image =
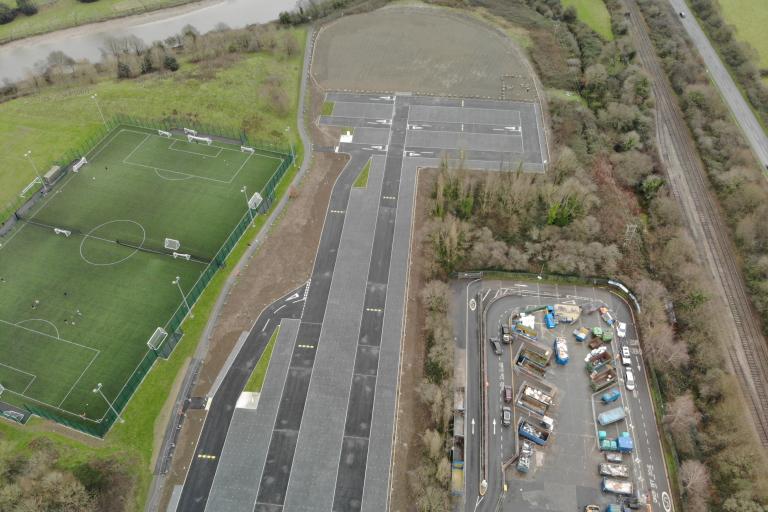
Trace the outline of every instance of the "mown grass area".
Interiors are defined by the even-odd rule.
[[[353,187],[358,188],[366,188],[367,186],[370,168],[371,164],[370,158],[364,167],[356,178],[353,184]]]
[[[768,24],[768,8],[763,0],[719,0],[723,16],[726,22],[736,28],[738,38],[753,47],[759,55],[759,66],[768,70],[768,36],[766,36],[766,28]]]
[[[326,116],[331,116],[333,112],[334,106],[334,102],[326,101],[325,101],[322,106],[321,115]]]
[[[0,43],[71,27],[130,15],[139,14],[151,11],[192,2],[197,0],[102,0],[90,3],[83,3],[77,0],[45,0],[36,2],[40,11],[32,16],[25,16],[21,15],[11,22],[0,26]],[[8,5],[15,6],[15,2],[8,1]]]
[[[100,106],[106,115],[122,113],[144,118],[159,119],[165,116],[185,116],[217,126],[243,128],[251,138],[276,141],[285,145],[289,142],[297,143],[296,131],[286,129],[294,124],[293,112],[277,112],[265,91],[267,80],[279,80],[286,91],[297,90],[302,55],[295,56],[290,59],[266,53],[250,54],[229,67],[213,72],[207,67],[182,62],[182,68],[176,74],[152,75],[133,80],[104,80],[87,87],[69,88],[64,86],[47,89],[40,94],[22,98],[0,104],[0,218],[6,218],[22,203],[18,193],[35,178],[35,169],[23,155],[29,149],[35,166],[43,173],[70,148],[79,147],[86,139],[100,132],[101,120],[95,100],[90,97],[95,93]],[[304,30],[296,30],[297,39],[304,40]]]
[[[200,78],[198,67],[187,64],[174,76],[150,76],[142,80],[101,82],[88,90],[74,91],[73,95],[62,89],[50,90],[38,96],[0,104],[0,133],[7,135],[16,121],[21,124],[15,137],[24,146],[36,142],[41,166],[46,161],[41,154],[54,158],[69,146],[68,140],[87,137],[89,127],[95,134],[100,120],[89,96],[96,90],[107,113],[118,111],[144,117],[161,117],[165,115],[191,115],[202,122],[230,126],[234,123],[244,128],[253,138],[292,140],[296,149],[296,164],[287,172],[276,191],[278,198],[284,196],[305,155],[297,134],[296,122],[301,64],[303,60],[304,30],[295,33],[303,49],[290,59],[264,54],[251,55],[208,78]],[[170,390],[194,353],[218,297],[235,263],[242,258],[250,243],[266,222],[271,211],[257,217],[253,227],[249,228],[193,308],[194,315],[187,318],[182,327],[185,334],[168,360],[159,360],[147,376],[122,414],[126,423],[116,424],[104,440],[83,443],[51,431],[50,423],[35,418],[26,427],[17,427],[0,421],[0,436],[21,453],[29,451],[31,442],[42,437],[49,441],[60,454],[59,464],[62,469],[71,469],[83,461],[111,457],[123,463],[136,482],[125,510],[137,512],[143,510],[152,477],[153,451],[160,445],[154,434],[162,437],[168,412],[167,407],[174,400]],[[288,111],[279,114],[270,107],[266,95],[260,94],[259,87],[267,77],[279,76],[286,91],[291,91]],[[15,182],[9,175],[18,172],[18,167],[8,167],[0,163],[0,193],[7,198],[6,185]],[[86,127],[72,126],[72,119],[83,119]],[[34,174],[32,169],[21,182],[29,182]],[[5,158],[6,148],[2,148],[0,158]]]
[[[579,19],[586,24],[602,37],[606,40],[613,40],[613,35],[611,25],[610,15],[603,1],[604,0],[562,0],[563,7],[568,7],[573,6],[576,10]]]
[[[244,388],[244,391],[249,392],[260,392],[262,388],[276,340],[280,329],[279,324],[274,330],[266,347],[255,367]]]

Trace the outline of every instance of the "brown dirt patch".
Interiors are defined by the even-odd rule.
[[[368,13],[345,16],[323,27],[318,35],[313,58],[312,74],[322,88],[331,90],[384,91],[390,92],[407,91],[417,94],[455,95],[467,97],[502,98],[502,81],[506,87],[504,95],[507,99],[537,100],[537,95],[530,73],[530,68],[513,42],[502,32],[478,20],[447,9],[422,6],[394,6]]]
[[[425,258],[423,252],[423,246],[425,231],[423,227],[428,217],[427,205],[435,176],[433,171],[419,171],[411,257],[407,302],[406,324],[400,373],[400,390],[397,415],[397,436],[393,461],[394,469],[393,473],[391,507],[391,512],[404,512],[414,510],[415,497],[412,495],[408,479],[408,472],[416,468],[421,462],[422,448],[420,434],[428,427],[428,416],[418,395],[416,389],[423,379],[426,347],[423,335],[425,312],[418,295],[425,283]]]

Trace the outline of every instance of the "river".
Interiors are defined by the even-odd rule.
[[[0,47],[0,80],[16,81],[33,69],[35,63],[45,59],[53,50],[59,50],[75,59],[88,59],[95,62],[101,58],[101,51],[109,37],[122,37],[133,35],[148,43],[179,33],[184,26],[191,25],[201,32],[206,32],[223,23],[232,28],[239,28],[248,24],[269,22],[276,19],[281,11],[292,10],[297,0],[214,0],[99,23],[75,27],[12,42]]]

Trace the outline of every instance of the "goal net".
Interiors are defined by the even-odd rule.
[[[79,172],[82,167],[86,164],[88,163],[85,157],[82,157],[79,161],[72,166],[72,171],[75,172]]]
[[[187,128],[183,128],[185,134],[190,135],[196,136],[199,133],[195,130]]]
[[[168,335],[168,334],[162,327],[158,327],[150,338],[147,343],[148,347],[153,350],[158,350],[161,345]]]
[[[164,245],[165,249],[169,250],[176,251],[180,248],[180,243],[178,240],[167,238],[165,238]]]
[[[166,131],[162,130],[158,130],[158,135],[164,137],[169,138],[173,137],[172,136],[171,132]]]
[[[257,192],[253,194],[253,195],[248,201],[248,205],[250,209],[256,210],[261,204],[263,200],[262,196]]]
[[[253,154],[255,153],[255,149],[252,147],[244,146],[240,146],[240,148],[241,152]]]
[[[212,143],[212,139],[208,137],[204,137],[188,134],[187,136],[188,142],[193,143],[193,142],[206,144],[210,146]]]

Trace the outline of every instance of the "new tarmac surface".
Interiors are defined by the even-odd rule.
[[[284,320],[256,411],[239,411],[216,427],[218,437],[227,436],[223,445],[207,459],[213,468],[187,479],[178,511],[379,511],[387,509],[400,351],[403,326],[412,216],[417,170],[423,167],[437,167],[446,151],[464,156],[466,167],[493,170],[514,166],[541,173],[547,161],[537,104],[395,96],[373,96],[332,93],[326,99],[335,103],[333,116],[319,119],[322,124],[351,127],[350,119],[373,120],[376,125],[358,124],[350,140],[339,144],[338,151],[350,154],[350,160],[335,183],[300,320]],[[424,137],[410,125],[412,111],[441,123],[443,139]],[[367,188],[353,189],[352,184],[369,159],[371,163]],[[486,131],[462,132],[461,123],[492,126]],[[414,137],[433,155],[428,157],[408,146]],[[493,128],[500,127],[506,132],[498,136]],[[517,132],[504,127],[523,125]],[[467,160],[467,154],[479,156],[478,160]],[[230,396],[226,400],[232,408],[235,400]],[[461,138],[468,133],[479,137]]]

